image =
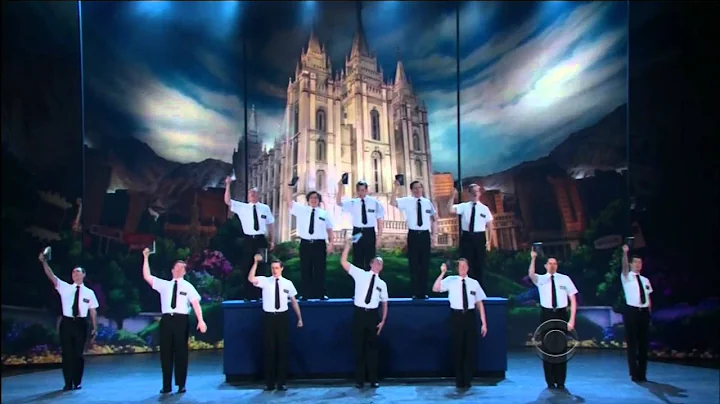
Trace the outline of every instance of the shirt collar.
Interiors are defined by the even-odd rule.
[[[78,283],[73,283],[73,286],[77,287],[80,286],[84,286],[84,283],[76,284]]]
[[[180,281],[184,280],[184,278],[173,278],[172,281]]]

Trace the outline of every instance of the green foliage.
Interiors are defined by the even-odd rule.
[[[123,330],[117,330],[109,339],[109,344],[116,346],[135,346],[142,347],[146,346],[145,341],[137,335],[133,333]]]
[[[2,348],[3,353],[25,352],[36,347],[57,342],[57,334],[55,329],[37,323],[25,324],[10,320],[2,320],[2,333],[3,337]]]
[[[526,342],[531,341],[532,335],[541,322],[540,306],[533,307],[518,307],[510,308],[508,312],[508,342],[509,346],[514,346],[525,345]],[[602,327],[585,318],[577,314],[575,328],[581,341],[582,340],[595,340],[599,342],[604,339],[604,331]]]
[[[294,258],[297,258],[299,253],[299,242],[295,241],[290,241],[277,244],[272,252],[273,255],[278,259],[284,262]]]
[[[197,340],[207,342],[213,344],[223,340],[223,317],[222,304],[219,302],[202,305],[203,318],[208,327],[207,332],[203,334],[197,330],[197,317],[191,312],[190,321],[190,326],[191,336],[194,336]]]

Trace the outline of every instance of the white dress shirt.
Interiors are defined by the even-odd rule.
[[[463,280],[465,280],[467,296],[468,298],[468,309],[471,310],[475,308],[475,304],[479,301],[485,300],[487,297],[484,291],[477,280],[467,277],[463,278],[457,275],[445,277],[441,282],[441,292],[448,292],[448,298],[451,308],[455,310],[463,310],[463,303],[462,290]]]
[[[387,302],[389,298],[386,284],[378,275],[373,272],[363,270],[351,264],[348,274],[354,279],[355,286],[354,299],[354,305],[361,308],[374,309],[378,308],[380,302]],[[375,275],[375,280],[371,297],[370,303],[365,303],[367,292],[373,277]]]
[[[428,199],[424,197],[417,198],[413,197],[404,197],[396,199],[398,209],[402,211],[406,217],[406,221],[410,230],[431,230],[431,218],[436,214],[436,210],[432,202]],[[417,219],[417,205],[419,199],[420,201],[423,221],[422,226],[418,226]]]
[[[332,230],[333,226],[331,219],[326,210],[319,208],[313,208],[293,201],[290,213],[296,217],[296,228],[298,236],[302,239],[309,240],[327,240],[327,230]],[[310,220],[313,210],[315,210],[313,235],[309,233]]]
[[[625,276],[621,274],[621,279],[626,302],[627,305],[640,308],[647,308],[650,304],[650,295],[653,291],[651,284],[649,279],[637,273],[631,271]],[[647,301],[643,304],[641,301],[641,296],[639,292],[638,279],[642,282],[643,290]]]
[[[548,309],[553,309],[552,304],[552,280],[550,276],[554,276],[555,280],[556,297],[557,309],[567,308],[569,301],[569,297],[579,293],[570,277],[560,273],[556,273],[553,275],[547,273],[542,275],[537,275],[537,281],[536,285],[538,289],[541,306]]]
[[[79,286],[79,294],[80,292],[78,303],[79,313],[79,317],[87,317],[90,308],[97,309],[99,305],[94,291],[83,284],[79,285],[75,284],[70,284],[56,277],[57,280],[56,289],[61,298],[63,316],[73,318],[73,307],[75,299],[75,295]]]
[[[288,309],[288,304],[289,298],[297,295],[297,291],[292,281],[282,277],[278,278],[272,277],[258,276],[255,278],[258,282],[254,285],[262,290],[262,307],[265,312],[273,313],[276,312],[286,312]],[[280,291],[280,309],[275,309],[275,299],[276,287],[279,287]]]
[[[463,231],[478,232],[485,232],[488,223],[493,220],[493,216],[489,208],[485,205],[479,202],[466,202],[454,205],[453,206],[456,213],[461,216],[461,227]],[[469,229],[473,203],[475,206],[475,216],[474,229]]]
[[[342,210],[351,214],[353,227],[362,228],[375,228],[378,220],[384,219],[385,212],[383,207],[376,198],[366,196],[364,199],[365,203],[367,218],[367,224],[362,224],[362,202],[361,198],[345,199],[347,200],[342,201]]]
[[[253,236],[266,234],[267,225],[274,224],[274,217],[268,205],[261,203],[256,203],[254,204],[241,202],[231,199],[230,210],[237,214],[240,219],[243,230],[246,235]],[[254,230],[254,222],[253,211],[255,206],[257,210],[259,230]]]
[[[161,310],[163,314],[188,314],[190,309],[190,303],[196,301],[200,301],[200,295],[192,284],[183,279],[164,280],[153,276],[152,288],[160,294],[161,304]],[[171,305],[173,294],[174,283],[177,282],[177,290],[176,307],[173,309]]]

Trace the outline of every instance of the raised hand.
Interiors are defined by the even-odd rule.
[[[627,245],[623,245],[622,248],[623,251],[626,255],[629,251],[629,246]]]
[[[148,258],[150,254],[150,250],[149,248],[145,248],[142,253],[145,258]]]
[[[537,254],[538,255],[536,251],[531,251],[531,253],[530,254],[532,259],[533,259],[537,258]]]
[[[232,180],[230,176],[228,176],[225,178],[225,182],[226,186],[229,186],[232,182]]]
[[[447,271],[447,265],[444,263],[443,263],[440,268],[442,274],[444,275]]]
[[[45,259],[44,251],[41,251],[38,257],[39,261],[42,263],[46,262],[46,257]]]
[[[254,257],[254,261],[257,262],[261,262],[263,259],[262,255],[258,254],[255,254]]]

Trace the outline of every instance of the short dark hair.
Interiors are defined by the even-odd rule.
[[[321,194],[316,191],[312,190],[314,191],[309,191],[306,195],[306,201],[307,201],[314,195],[316,195],[318,199],[318,202],[322,202],[322,198]]]
[[[642,257],[640,255],[634,254],[636,255],[632,255],[630,260],[631,262],[635,260],[636,259],[637,259],[641,261],[642,261]]]
[[[557,258],[553,256],[548,256],[546,260],[546,263],[550,262],[548,261],[552,259],[556,261],[556,263],[558,262]]]
[[[272,267],[272,264],[279,264],[281,268],[284,268],[284,265],[282,261],[278,259],[274,259],[272,260],[271,260],[270,264]]]
[[[86,274],[86,273],[85,269],[79,266],[76,266],[78,267],[73,268],[72,272],[76,271],[77,270],[78,270],[84,274]]]
[[[356,189],[357,189],[362,186],[364,186],[367,190],[368,186],[367,181],[361,180],[356,183]]]
[[[176,260],[174,264],[173,265],[173,266],[179,264],[187,265],[187,262],[183,260]]]
[[[463,262],[469,266],[469,263],[467,259],[465,258],[460,258],[457,260],[459,264],[459,262]]]
[[[420,181],[416,180],[410,183],[409,188],[412,189],[415,184],[420,184],[422,188],[423,187],[422,183]]]
[[[482,192],[482,188],[479,184],[473,183],[472,183],[468,186],[468,190],[471,191],[472,191],[473,188],[476,187],[480,189]]]

